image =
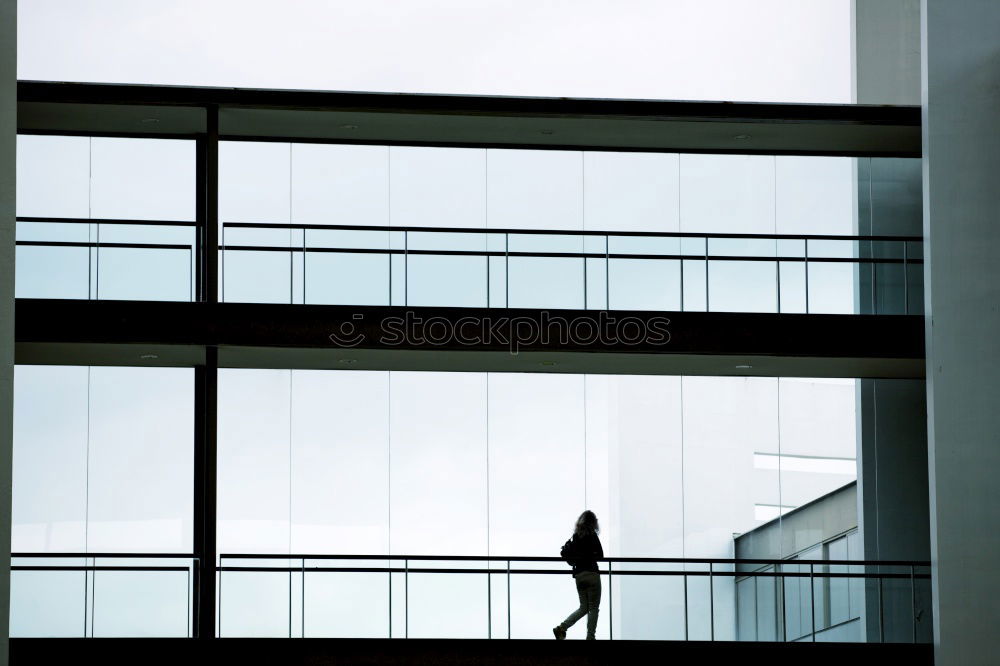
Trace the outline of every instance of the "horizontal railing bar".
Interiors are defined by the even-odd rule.
[[[62,557],[71,558],[134,558],[163,559],[170,558],[200,560],[195,554],[162,553],[129,553],[95,552],[84,553],[76,552],[55,552],[51,553],[43,552],[15,552],[10,555],[11,558],[58,558]]]
[[[805,234],[710,233],[698,232],[609,231],[595,230],[561,230],[459,227],[426,227],[422,226],[398,227],[371,225],[334,225],[311,223],[223,222],[223,228],[321,229],[328,230],[403,232],[451,234],[459,233],[466,234],[556,235],[563,236],[658,237],[740,239],[811,240],[872,241],[900,241],[923,242],[923,236],[895,236],[883,235],[863,236],[859,235]]]
[[[118,219],[102,218],[68,218],[50,217],[18,216],[15,221],[19,222],[73,224],[112,224],[146,226],[172,226],[197,227],[198,223],[194,221],[145,220]]]
[[[541,556],[530,556],[426,555],[318,554],[259,554],[237,553],[235,554],[221,554],[219,559],[275,559],[298,560],[366,560],[459,561],[531,562],[565,562],[561,557]],[[930,567],[930,561],[888,560],[797,560],[777,559],[690,558],[620,557],[606,557],[595,559],[600,562],[621,563],[717,564],[736,564],[811,565],[894,566],[917,566]]]
[[[542,569],[485,569],[409,567],[310,567],[222,566],[215,570],[223,572],[266,573],[293,573],[297,572],[318,573],[380,573],[508,575],[566,575],[570,570]],[[777,572],[685,571],[613,570],[614,575],[710,577],[742,577],[811,578],[892,579],[930,579],[930,574],[888,573],[865,573],[801,572]]]
[[[220,245],[220,250],[235,251],[290,252],[397,255],[465,256],[482,257],[515,257],[605,259],[712,261],[756,261],[812,263],[907,264],[923,264],[922,259],[904,260],[900,258],[833,257],[775,256],[715,255],[681,254],[646,254],[524,251],[468,250],[422,250],[404,249],[304,247],[300,246],[246,245]]]
[[[169,244],[140,243],[102,242],[48,241],[34,241],[20,240],[15,243],[18,246],[42,246],[100,248],[154,249],[184,250],[193,251],[195,245]]]
[[[84,565],[74,566],[70,565],[64,566],[24,565],[13,565],[9,568],[13,571],[54,571],[58,572],[69,571],[162,571],[189,572],[192,567],[144,566],[122,566]]]

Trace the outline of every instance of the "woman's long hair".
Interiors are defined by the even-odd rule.
[[[581,537],[589,535],[597,535],[600,530],[598,520],[595,514],[589,510],[585,510],[579,517],[576,522],[574,532],[574,537]]]

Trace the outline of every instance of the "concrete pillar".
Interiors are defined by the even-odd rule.
[[[924,380],[892,379],[863,379],[858,381],[859,432],[858,443],[859,474],[858,493],[858,518],[864,560],[929,560],[930,552],[925,389]],[[884,582],[881,588],[876,584],[867,585],[865,612],[865,633],[867,641],[911,642],[915,633],[919,641],[931,641],[930,586],[918,581],[912,591],[909,580],[891,579]],[[885,568],[882,573],[909,573],[897,568]]]
[[[927,471],[924,464],[927,455],[925,385],[922,380],[858,379],[858,521],[865,560],[926,560],[930,558]],[[920,104],[920,0],[853,0],[854,99],[859,104]],[[918,236],[922,234],[922,203],[920,162],[914,159],[861,158],[857,159],[857,206],[856,233],[864,235],[899,235]],[[866,641],[911,641],[916,628],[918,639],[929,640],[931,627],[926,586],[918,586],[913,604],[909,581],[892,581],[881,589],[874,583],[866,585],[864,626]],[[858,303],[861,313],[920,314],[923,306],[918,264],[904,270],[900,264],[863,265],[858,273]],[[886,256],[886,248],[865,246],[858,248],[860,257]]]
[[[861,104],[920,105],[920,0],[852,0],[854,53],[855,61],[853,69],[855,102]]]
[[[14,335],[14,265],[16,114],[16,0],[0,0],[0,639],[0,666],[8,664],[10,532],[11,516],[11,489]]]
[[[923,0],[922,37],[923,155],[928,432],[932,562],[936,664],[995,664],[1000,610],[1000,407],[1000,261],[996,260],[1000,239],[1000,132],[996,131],[1000,96],[1000,4],[995,0]]]

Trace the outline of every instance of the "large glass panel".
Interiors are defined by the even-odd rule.
[[[777,312],[777,263],[773,261],[720,261],[709,261],[708,282],[708,310],[718,312]]]
[[[854,209],[854,158],[821,156],[776,156],[775,161],[775,233],[782,234],[854,235],[855,214]]]
[[[676,260],[638,259],[611,259],[609,263],[609,275],[610,308],[621,310],[679,310],[681,294],[680,283],[680,262]]]
[[[773,156],[696,154],[682,154],[680,158],[680,230],[686,232],[739,233],[775,233],[775,170]]]
[[[391,374],[390,411],[390,552],[402,554],[483,555],[490,550],[487,486],[487,375],[479,373],[418,373],[396,372]],[[487,583],[485,575],[463,574],[409,574],[406,598],[409,610],[407,626],[409,637],[485,637],[487,630]],[[420,562],[411,562],[411,568],[420,566]]]
[[[663,232],[679,230],[679,193],[678,168],[679,156],[675,154],[647,153],[585,152],[583,156],[584,164],[584,228],[588,230],[609,231],[648,231]]]
[[[491,149],[487,151],[487,226],[491,228],[578,230],[583,228],[583,153],[574,151],[521,150]]]
[[[88,367],[18,365],[15,369],[13,471],[11,550],[15,552],[83,552],[86,548],[88,401]],[[26,572],[22,580],[27,585],[29,580],[52,575],[42,571],[37,577]],[[79,591],[82,608],[82,574]]]
[[[481,228],[486,226],[486,191],[487,151],[479,149],[427,147],[391,147],[390,152],[390,217],[392,226],[425,227],[454,227]],[[492,222],[490,226],[503,226]]]
[[[16,214],[20,217],[59,217],[85,219],[90,217],[90,137],[29,135],[17,135],[16,192]]]
[[[772,483],[754,475],[754,452],[776,450],[778,430],[777,405],[777,380],[772,378],[738,377],[683,377],[683,386],[685,553],[686,557],[732,557],[733,532],[746,532],[766,521],[755,517],[755,505],[777,495],[777,477]]]
[[[587,377],[587,406],[588,500],[592,506],[593,467],[607,475],[606,487],[610,498],[610,509],[602,536],[606,554],[630,557],[683,557],[683,504],[680,377],[662,376],[611,376],[606,378]],[[616,637],[640,639],[678,639],[684,636],[683,578],[679,576],[658,577],[623,575],[618,583]],[[676,566],[659,567],[642,563],[616,565],[616,570],[677,570]],[[590,454],[606,438],[605,460],[595,461]]]
[[[432,255],[420,254],[407,257],[407,305],[416,306],[467,307],[487,307],[488,287],[487,259],[485,256],[451,255]]]
[[[101,247],[97,249],[97,297],[103,299],[162,301],[193,301],[196,260],[195,233],[194,228],[166,227],[147,228],[134,226],[112,229],[118,233],[106,234],[109,225],[101,225],[102,242],[138,243],[165,245],[159,248],[143,247]],[[118,241],[106,240],[107,235],[123,239]]]
[[[575,519],[586,506],[584,426],[584,377],[577,375],[499,373],[489,375],[489,442],[490,552],[498,554],[557,554],[559,545],[570,535]],[[551,635],[550,628],[578,604],[572,577],[564,576],[530,575],[515,576],[512,593],[512,613],[520,623],[512,628],[514,638],[543,638]]]
[[[385,567],[389,562],[381,560],[347,560],[343,561],[313,560],[306,563],[307,569],[318,566],[335,571],[307,571],[305,578],[304,623],[304,637],[389,638],[389,610],[390,599],[388,574],[364,572],[339,572],[334,570],[341,567]]]
[[[389,224],[389,146],[318,144],[291,144],[291,194],[292,220],[296,223],[342,225],[369,225],[384,226]]]
[[[191,140],[118,138],[94,137],[92,141],[91,176],[91,217],[100,218],[158,220],[195,220],[195,142]]]
[[[781,378],[778,382],[780,421],[780,455],[758,455],[756,464],[763,469],[778,470],[780,475],[781,503],[786,511],[804,505],[857,479],[856,456],[855,380],[831,378]],[[794,523],[798,532],[784,534],[784,540],[791,553],[816,543],[815,527],[785,520],[782,527],[791,530]]]
[[[12,571],[10,575],[10,637],[85,637],[87,588],[84,571]],[[32,558],[12,561],[13,565],[48,566],[81,566],[85,561],[81,558],[56,558],[49,560]]]
[[[88,487],[88,549],[97,552],[192,552],[192,534],[194,403],[193,369],[186,368],[95,367],[90,369]]]
[[[220,573],[218,594],[219,612],[219,637],[241,637],[268,638],[291,637],[293,629],[292,622],[292,576],[287,572],[262,572],[229,571]],[[289,560],[245,560],[223,562],[228,565],[238,562],[240,566],[287,567],[291,564]]]
[[[189,611],[191,578],[189,571],[97,571],[92,576],[92,637],[190,637],[190,616]],[[100,566],[129,566],[138,564],[135,560],[101,558],[95,561]],[[184,566],[186,562],[156,559],[141,561],[142,566]]]
[[[292,186],[291,161],[291,144],[285,143],[234,141],[222,141],[219,146],[219,218],[221,223],[239,222],[286,223],[291,222],[291,190]]]
[[[218,384],[218,547],[220,554],[241,553],[288,553],[290,546],[291,499],[290,494],[290,421],[291,415],[290,370],[258,370],[224,369],[219,371]],[[225,574],[226,587],[244,574]],[[252,574],[246,574],[247,580],[253,580]],[[280,576],[268,574],[263,579]]]
[[[427,554],[480,555],[485,553],[488,545],[486,430],[486,375],[478,373],[421,373],[395,372],[391,374],[390,406],[391,552],[402,554]]]
[[[91,292],[91,269],[94,252],[85,246],[62,246],[28,245],[19,243],[16,248],[15,263],[15,298],[44,298],[87,299]],[[87,243],[86,238],[74,242]],[[86,226],[81,229],[86,236]]]
[[[294,553],[381,554],[389,551],[389,430],[388,426],[389,374],[384,372],[295,370],[291,376],[291,548]],[[310,584],[328,580],[330,585],[343,584],[336,580],[344,574],[310,576]],[[312,615],[319,609],[310,609]]]

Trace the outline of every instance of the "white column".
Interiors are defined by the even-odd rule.
[[[15,206],[16,94],[16,0],[0,0],[0,639],[0,666],[8,664],[9,587],[11,495],[14,333],[14,249]]]
[[[1000,611],[1000,412],[1000,264],[996,257],[1000,243],[1000,134],[997,124],[1000,101],[1000,4],[994,0],[923,0],[922,41],[923,152],[929,469],[936,664],[973,664],[995,662]]]

